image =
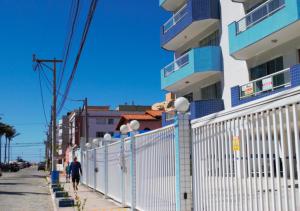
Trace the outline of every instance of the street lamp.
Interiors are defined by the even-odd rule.
[[[133,131],[137,131],[139,129],[140,125],[140,123],[136,120],[132,120],[130,123],[130,127]]]
[[[189,109],[190,104],[188,100],[187,99],[183,97],[178,97],[180,98],[177,98],[174,104],[175,108],[175,110],[179,112],[180,113],[186,113]]]
[[[93,144],[98,147],[99,147],[99,144],[101,140],[102,139],[96,138],[94,139],[93,140]]]
[[[124,126],[123,124],[120,128],[120,131],[122,135],[126,135],[129,131],[129,130],[128,126],[124,124]]]
[[[112,138],[110,134],[108,133],[107,132],[104,136],[104,141],[108,142],[112,140]]]
[[[85,145],[88,150],[91,146],[91,144],[90,143],[86,143]]]

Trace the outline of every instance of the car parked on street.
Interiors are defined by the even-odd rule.
[[[38,171],[43,170],[45,171],[45,162],[42,162],[38,163]]]

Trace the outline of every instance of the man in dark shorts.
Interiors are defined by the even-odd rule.
[[[70,166],[70,172],[72,177],[72,181],[74,190],[78,190],[78,186],[80,179],[80,175],[82,175],[82,171],[80,162],[77,161],[77,157],[74,157],[74,159]]]

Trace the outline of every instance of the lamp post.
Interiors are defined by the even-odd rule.
[[[192,189],[190,173],[191,162],[190,155],[191,150],[190,135],[189,116],[188,112],[190,104],[188,100],[183,97],[179,97],[174,104],[176,112],[174,125],[175,127],[175,178],[176,190],[175,194],[176,202],[176,211],[186,211],[191,210],[192,196]]]
[[[125,152],[124,145],[125,147],[124,139],[125,139],[127,134],[129,131],[129,130],[128,126],[124,124],[120,127],[121,137],[120,157],[120,164],[121,180],[121,184],[122,202],[122,207],[123,207],[127,206],[125,204],[125,170],[125,155],[124,150]]]
[[[140,123],[136,120],[132,120],[129,125],[132,130],[131,135],[131,157],[130,164],[131,168],[131,206],[131,210],[134,211],[136,210],[136,171],[136,151],[135,140],[135,136],[138,132],[140,125]]]

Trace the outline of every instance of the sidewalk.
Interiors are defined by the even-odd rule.
[[[104,198],[104,195],[99,192],[93,190],[82,184],[81,183],[78,187],[77,195],[79,196],[79,200],[80,200],[82,204],[86,198],[86,202],[85,206],[84,211],[125,211],[130,209],[120,207],[117,203],[112,200]],[[75,199],[75,194],[72,185],[72,183],[65,183],[65,177],[64,175],[60,175],[60,180],[66,191],[68,191],[71,196],[71,197]],[[65,209],[58,209],[63,211]],[[75,209],[76,211],[76,206]]]

